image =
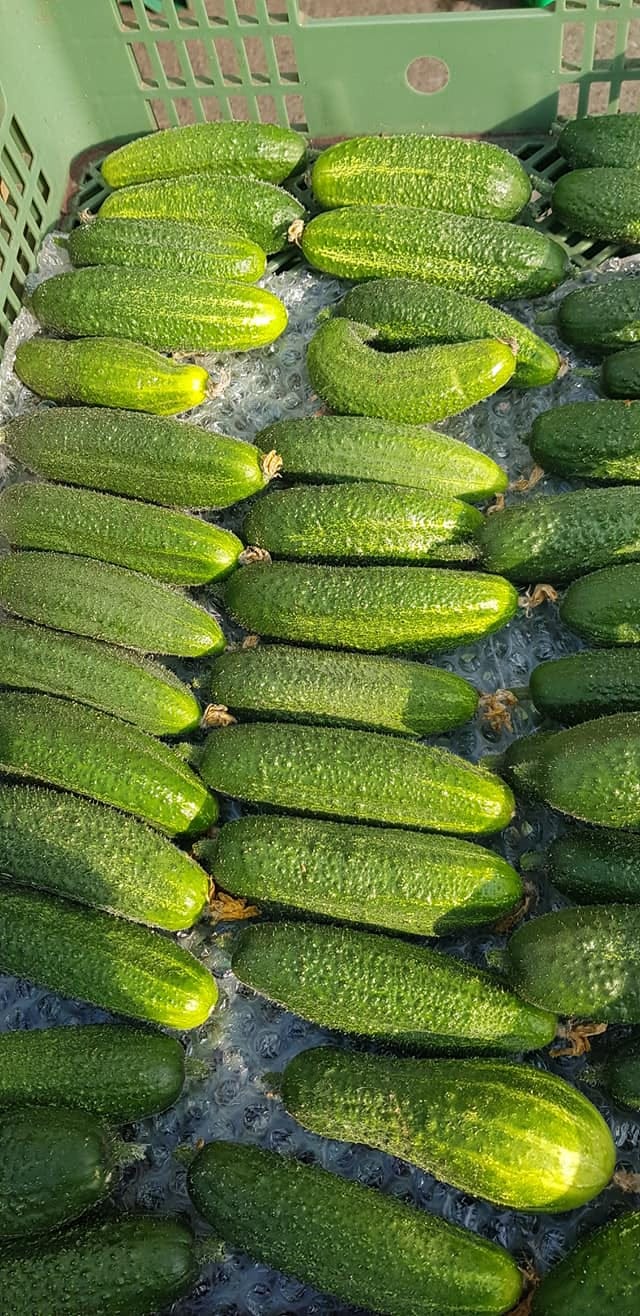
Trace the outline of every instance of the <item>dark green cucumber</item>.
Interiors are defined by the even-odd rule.
[[[608,1316],[613,1311],[619,1316],[636,1316],[640,1276],[640,1212],[630,1212],[589,1234],[545,1277],[533,1297],[532,1316],[566,1316],[575,1310],[582,1316]]]
[[[540,496],[487,518],[479,534],[485,569],[503,574],[513,581],[527,583],[543,581],[564,582],[601,567],[640,559],[640,490],[629,486],[583,490],[551,496]]]
[[[184,125],[139,137],[111,152],[102,163],[101,170],[108,187],[117,188],[137,182],[219,169],[231,174],[248,174],[277,183],[286,178],[303,160],[306,148],[305,137],[291,129],[268,123],[228,121]]]
[[[199,277],[255,282],[264,275],[266,267],[265,253],[257,244],[239,234],[185,221],[99,218],[72,230],[65,247],[74,266],[105,265],[164,270],[170,273],[183,273]]]
[[[97,492],[51,483],[29,481],[11,485],[0,494],[0,533],[13,547],[50,550],[84,556],[122,566],[173,584],[201,584],[226,575],[233,569],[243,548],[241,541],[231,532],[193,515]]]
[[[609,1052],[602,1067],[595,1066],[595,1074],[602,1077],[605,1088],[617,1102],[631,1109],[640,1110],[640,1046],[637,1036],[628,1041],[619,1045]]]
[[[224,599],[231,616],[243,626],[273,639],[374,652],[429,653],[468,643],[503,627],[517,611],[517,594],[512,585],[500,577],[435,568],[389,567],[334,567],[289,563],[255,564],[236,572],[225,585]],[[0,565],[0,601],[2,596]]]
[[[609,1023],[640,1023],[640,907],[628,903],[566,908],[535,919],[520,927],[510,938],[507,948],[508,977],[518,994],[540,1007],[573,1017],[582,1017]]]
[[[477,509],[459,500],[398,486],[369,482],[302,486],[270,493],[251,507],[244,521],[243,530],[248,543],[267,549],[273,556],[325,561],[438,562],[472,561],[479,555],[474,538],[485,519]],[[2,525],[2,499],[0,495],[0,529]]]
[[[559,837],[552,843],[547,854],[547,871],[552,884],[578,903],[640,902],[640,837],[601,829],[595,830],[579,829]]]
[[[557,144],[559,150],[572,169],[595,166],[616,167],[638,167],[640,163],[640,116],[636,113],[617,113],[608,115],[588,115],[569,121],[563,128],[558,137]]]
[[[457,833],[492,833],[506,827],[515,807],[510,789],[494,774],[447,751],[376,733],[335,728],[273,723],[253,723],[226,727],[213,732],[207,740],[199,768],[206,783],[224,794],[290,811]]]
[[[387,278],[367,282],[353,287],[336,307],[335,314],[378,329],[378,341],[388,347],[416,347],[432,342],[461,342],[485,337],[513,342],[517,345],[515,372],[510,382],[516,387],[533,387],[551,383],[557,376],[561,362],[556,350],[515,318],[493,306],[450,288],[429,285],[415,278]]]
[[[640,240],[640,177],[637,168],[594,167],[572,171],[562,176],[553,188],[552,207],[554,216],[571,231],[600,240],[636,243]]]
[[[395,1059],[385,1055],[340,1051],[322,1047],[302,1052],[286,1068],[282,1087],[286,1107],[304,1126],[324,1136],[368,1144],[412,1162],[462,1191],[520,1210],[563,1212],[589,1201],[606,1186],[614,1169],[616,1152],[611,1135],[600,1113],[581,1093],[558,1076],[536,1069],[500,1060]]]
[[[320,214],[307,224],[300,234],[293,231],[310,265],[343,278],[359,280],[396,276],[415,278],[483,298],[510,298],[542,295],[558,285],[568,275],[569,263],[563,247],[545,234],[526,227],[495,220],[390,205],[384,206],[350,206]]]
[[[562,620],[578,634],[591,643],[605,645],[628,645],[640,642],[640,616],[638,610],[638,599],[640,595],[640,565],[632,564],[607,568],[574,581],[566,592],[560,603],[560,613]]]
[[[476,712],[478,697],[476,689],[455,674],[425,664],[374,656],[270,645],[228,651],[212,664],[209,691],[212,704],[225,706],[242,717],[323,723],[384,730],[403,735],[420,736],[442,732],[467,721]],[[2,649],[2,633],[0,629],[0,656]]]
[[[222,651],[225,643],[223,633],[215,618],[181,592],[150,578],[110,564],[65,554],[22,551],[0,558],[0,602],[5,609],[25,619],[47,626],[142,651],[193,657]]]
[[[171,835],[204,831],[217,819],[217,803],[177,752],[132,726],[97,710],[44,694],[5,692],[0,703],[0,771],[13,776],[31,778],[85,795],[135,815]]]
[[[219,1142],[207,1145],[189,1167],[188,1191],[197,1209],[221,1237],[258,1260],[350,1303],[392,1316],[493,1316],[507,1311],[519,1299],[522,1283],[515,1263],[502,1248],[437,1217],[414,1209],[395,1197],[335,1176],[321,1168],[251,1146]]]
[[[610,714],[640,711],[640,650],[631,651],[621,648],[583,651],[544,662],[535,668],[530,676],[529,687],[534,704],[543,713],[561,722],[572,724]]]
[[[189,1291],[195,1285],[199,1271],[193,1238],[188,1228],[176,1219],[139,1216],[83,1226],[32,1246],[24,1244],[4,1249],[0,1254],[0,1292],[11,1294],[11,1316],[76,1316],[88,1312],[93,1316],[149,1316]]]
[[[197,856],[226,892],[268,907],[300,910],[314,916],[425,936],[447,935],[465,927],[491,922],[509,912],[522,896],[522,882],[514,869],[495,853],[457,838],[296,818],[249,815],[223,827],[215,841],[203,840],[196,845]]]
[[[511,347],[501,340],[489,339],[450,344],[438,344],[397,353],[386,353],[375,350],[376,330],[345,319],[333,318],[324,322],[314,335],[307,349],[307,366],[312,387],[333,410],[349,414],[378,416],[383,419],[419,424],[442,419],[461,412],[494,393],[510,380],[515,368],[515,357]]]
[[[573,291],[560,302],[557,324],[560,335],[566,342],[579,346],[602,351],[627,345],[640,340],[640,276],[625,273],[624,275],[599,281]]]
[[[601,384],[603,392],[610,398],[633,399],[640,398],[640,347],[633,346],[613,354],[604,360],[601,371]]]
[[[290,1011],[322,1027],[340,1032],[365,1036],[402,1047],[459,1052],[520,1052],[546,1046],[556,1034],[557,1020],[554,1014],[532,1009],[490,975],[442,953],[402,940],[329,924],[290,922],[247,924],[233,958],[233,971],[241,982]]]
[[[200,917],[207,905],[209,884],[206,874],[190,857],[152,829],[115,810],[68,793],[24,785],[0,783],[0,873],[10,873],[15,884],[46,889],[58,895],[137,921],[172,931],[188,928]]]
[[[528,443],[536,462],[547,471],[570,479],[577,478],[609,483],[640,483],[640,404],[629,405],[623,401],[602,401],[593,402],[575,402],[552,408],[536,416]]]
[[[454,438],[419,426],[409,426],[368,417],[324,416],[279,421],[263,430],[257,437],[269,449],[274,448],[281,456],[287,477],[314,482],[371,481],[424,489],[471,502],[481,501],[507,489],[508,475],[491,458]]]
[[[30,389],[41,396],[58,401],[127,408],[159,415],[174,415],[200,405],[207,397],[209,378],[208,372],[199,365],[175,362],[148,347],[119,338],[102,337],[73,340],[54,339],[38,335],[18,345],[14,361],[14,370],[19,379]]]

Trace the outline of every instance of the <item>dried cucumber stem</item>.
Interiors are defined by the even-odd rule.
[[[505,497],[504,493],[498,493],[487,509],[486,514],[488,516],[505,510]]]
[[[240,565],[251,565],[257,563],[262,563],[271,564],[272,560],[270,553],[267,550],[257,546],[247,546],[239,556],[238,561]]]
[[[552,585],[544,583],[540,583],[527,589],[524,594],[519,596],[518,601],[519,606],[524,610],[526,616],[529,617],[532,611],[546,602],[556,602],[559,596],[558,592]]]
[[[565,1025],[560,1025],[558,1031],[558,1037],[565,1040],[566,1045],[553,1045],[550,1053],[555,1057],[567,1056],[578,1057],[589,1053],[591,1049],[591,1037],[600,1035],[607,1031],[608,1024],[604,1023],[585,1023],[579,1024],[571,1020]]]
[[[499,689],[494,692],[489,692],[481,695],[478,706],[481,720],[487,723],[493,732],[513,731],[511,712],[518,704],[518,700],[514,692],[508,689]]]
[[[248,634],[243,640],[240,647],[243,649],[252,649],[258,647],[260,640],[259,634]]]
[[[263,456],[261,463],[261,468],[265,479],[269,481],[276,477],[282,471],[283,461],[280,455],[274,449]]]
[[[520,1267],[525,1287],[523,1296],[517,1307],[513,1309],[509,1316],[531,1316],[533,1300],[537,1289],[541,1282],[541,1277],[535,1269],[532,1262],[527,1262]]]
[[[640,1174],[620,1169],[615,1172],[613,1176],[612,1183],[621,1190],[624,1194],[636,1194],[640,1193]]]
[[[523,476],[509,485],[509,491],[516,492],[527,492],[534,488],[545,476],[544,468],[535,463],[528,477]]]
[[[231,380],[231,375],[227,370],[223,369],[220,373],[218,380],[214,382],[210,375],[206,391],[206,396],[208,400],[213,400],[223,395]]]
[[[261,912],[259,908],[251,905],[241,898],[234,897],[214,887],[209,902],[209,916],[214,923],[244,920],[259,916]]]
[[[237,720],[229,711],[225,705],[219,704],[208,704],[204,711],[200,725],[202,729],[207,729],[225,727],[235,724]]]
[[[301,239],[305,226],[304,222],[300,217],[291,223],[287,232],[287,238],[290,243],[300,246]]]
[[[494,931],[501,934],[509,933],[522,922],[536,902],[538,897],[538,890],[532,883],[524,882],[524,894],[516,907],[497,922],[494,926]]]

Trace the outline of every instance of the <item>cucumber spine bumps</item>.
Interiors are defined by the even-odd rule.
[[[640,490],[629,486],[582,490],[550,496],[540,496],[487,518],[478,535],[486,570],[501,572],[513,581],[524,583],[543,581],[564,582],[591,570],[640,558]]]
[[[543,662],[532,671],[529,682],[529,690],[534,703],[541,712],[561,722],[572,724],[611,714],[640,711],[640,650],[616,649],[587,650]]]
[[[640,909],[637,905],[611,904],[607,905],[571,907],[532,920],[514,933],[507,946],[506,963],[509,980],[520,995],[542,1008],[556,1010],[564,1015],[592,1019],[609,1023],[640,1023]]]
[[[534,459],[545,470],[571,479],[578,478],[608,483],[640,483],[640,403],[601,400],[596,402],[575,402],[552,408],[536,416],[528,443]]]
[[[111,152],[101,164],[101,173],[109,187],[118,188],[149,179],[163,178],[219,169],[230,174],[249,175],[277,183],[286,178],[301,162],[305,155],[306,145],[304,137],[295,131],[274,124],[231,121],[183,125],[139,137]]]
[[[569,587],[560,602],[560,614],[563,622],[583,638],[591,643],[599,645],[627,645],[640,643],[640,621],[637,604],[640,588],[640,564],[630,563],[625,565],[606,568],[575,580]]]
[[[210,380],[207,371],[199,365],[175,362],[150,348],[121,338],[102,337],[74,340],[64,340],[37,336],[19,344],[15,354],[14,369],[19,379],[36,394],[53,400],[119,407],[163,415],[172,415],[192,409],[205,401]]]
[[[600,352],[609,349],[623,347],[640,340],[640,280],[639,276],[626,273],[621,276],[607,278],[572,291],[560,303],[557,319],[558,330],[564,341]]]
[[[637,167],[640,161],[640,119],[637,113],[619,113],[607,115],[582,116],[565,124],[558,138],[558,149],[573,169],[595,166],[618,167]]]
[[[546,865],[548,875],[553,885],[578,903],[634,902],[640,900],[640,836],[601,829],[574,829],[566,835],[558,837],[548,849]]]
[[[640,1246],[640,1212],[630,1212],[588,1235],[560,1262],[544,1278],[534,1296],[532,1310],[533,1316],[564,1316],[574,1308],[584,1316],[605,1316],[613,1310],[620,1316],[635,1316],[640,1273],[638,1258]]]
[[[112,265],[165,270],[169,273],[184,273],[198,277],[232,279],[253,283],[265,275],[266,255],[257,244],[244,236],[185,221],[106,218],[97,218],[72,230],[66,245],[67,252],[74,266],[95,265]]]
[[[568,228],[589,237],[604,240],[637,243],[640,238],[640,175],[637,168],[594,167],[572,171],[562,176],[554,186],[552,198],[553,214]]]

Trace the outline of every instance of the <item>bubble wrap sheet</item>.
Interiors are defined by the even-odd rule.
[[[192,1055],[206,1062],[208,1078],[190,1082],[175,1109],[126,1133],[148,1147],[145,1159],[127,1170],[114,1202],[155,1212],[188,1212],[184,1163],[173,1151],[201,1139],[231,1138],[301,1155],[337,1173],[381,1189],[498,1242],[543,1272],[567,1251],[581,1233],[640,1201],[611,1186],[593,1204],[562,1216],[546,1217],[500,1210],[446,1186],[405,1163],[366,1148],[321,1139],[302,1130],[269,1091],[264,1075],[281,1070],[298,1051],[322,1042],[329,1035],[240,988],[229,968],[233,932],[203,925],[179,939],[204,959],[220,982],[221,1006],[207,1026],[184,1038]],[[286,303],[290,317],[288,331],[273,347],[250,354],[203,359],[214,376],[229,372],[223,395],[190,413],[188,419],[249,441],[268,422],[318,411],[306,374],[304,354],[320,308],[337,300],[344,289],[340,283],[299,268],[263,280]],[[172,1309],[181,1316],[287,1316],[321,1313],[352,1314],[356,1310],[232,1252],[203,1271],[197,1290]],[[501,393],[442,426],[445,431],[474,445],[507,467],[512,481],[531,472],[532,460],[524,442],[536,413],[558,403],[597,396],[594,380],[571,371],[549,388]],[[523,610],[504,630],[484,641],[438,659],[439,664],[471,680],[482,691],[527,686],[529,672],[539,661],[581,646],[560,624],[556,606],[545,604],[527,616]],[[91,1021],[105,1016],[0,974],[0,1030]],[[474,760],[504,748],[513,735],[529,733],[536,720],[530,704],[522,701],[515,713],[513,733],[493,734],[479,719],[438,742]],[[33,316],[23,310],[13,327],[0,371],[0,423],[40,405],[11,372],[15,347],[37,329]],[[520,809],[510,828],[493,844],[513,863],[545,845],[559,827],[548,811]],[[610,1122],[623,1168],[640,1172],[640,1125],[591,1087],[584,1087]],[[438,940],[438,947],[484,965],[486,952],[505,939],[482,932],[463,938]],[[508,309],[533,328],[538,315],[560,300],[573,285],[565,285],[548,298],[510,304]],[[583,1060],[551,1060],[546,1053],[529,1061],[580,1083]],[[50,236],[44,244],[38,279],[67,267],[67,258]],[[533,873],[538,889],[537,914],[563,902]],[[608,271],[640,272],[640,258],[611,262]],[[0,480],[24,478],[0,453]],[[571,485],[547,478],[535,492],[557,492]],[[242,509],[234,509],[224,522],[238,529]],[[551,328],[540,330],[567,355]],[[204,675],[191,663],[188,679]],[[581,281],[610,276],[581,275]],[[571,366],[587,365],[573,357]],[[508,494],[509,501],[528,495]]]

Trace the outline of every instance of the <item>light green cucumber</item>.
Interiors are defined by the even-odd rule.
[[[97,218],[72,230],[65,248],[74,266],[95,265],[111,265],[153,269],[215,279],[234,279],[251,283],[261,278],[266,270],[266,255],[259,246],[246,237],[207,226],[185,221],[106,218]]]
[[[36,394],[57,401],[119,407],[161,415],[172,415],[192,409],[206,400],[209,381],[208,372],[197,364],[178,363],[148,347],[119,338],[95,338],[66,340],[37,336],[19,344],[15,354],[14,369],[19,379]]]
[[[286,178],[304,159],[306,145],[304,137],[291,129],[268,123],[225,121],[184,125],[139,137],[111,152],[102,162],[101,173],[109,187],[116,188],[142,181],[219,169],[231,174],[248,174],[277,183]]]
[[[479,534],[482,556],[486,570],[502,573],[510,579],[520,583],[566,582],[584,573],[598,568],[640,559],[640,488],[620,487],[581,490],[550,496],[539,496],[487,518]]]

